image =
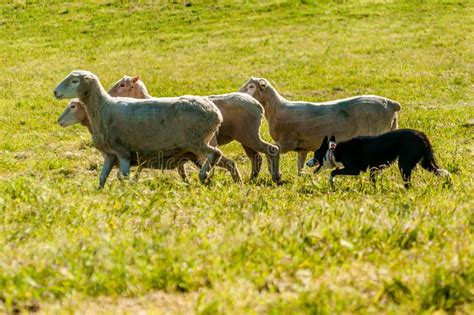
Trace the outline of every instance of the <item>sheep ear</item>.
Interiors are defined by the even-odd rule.
[[[261,89],[264,90],[267,86],[267,82],[265,80],[261,79],[258,81],[258,82]]]
[[[335,144],[336,140],[334,135],[333,135],[330,140],[330,142],[334,142]]]
[[[93,77],[89,75],[84,75],[83,79],[84,77],[84,80],[88,81],[93,79]]]
[[[135,83],[140,80],[140,76],[138,75],[132,78],[132,83]]]

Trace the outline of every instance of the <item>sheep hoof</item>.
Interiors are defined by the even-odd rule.
[[[199,177],[199,181],[200,179],[201,184],[206,185],[210,184],[209,183],[208,176],[208,174],[204,172],[200,172]]]
[[[241,179],[240,175],[237,175],[233,176],[233,178],[234,182],[239,184],[242,183],[242,179]]]
[[[277,186],[281,186],[285,184],[287,182],[285,181],[280,178],[277,179],[275,179],[274,182],[275,182]]]
[[[280,175],[275,175],[277,176],[272,176],[272,178],[273,182],[274,182],[278,185],[282,185],[286,182],[282,180]]]

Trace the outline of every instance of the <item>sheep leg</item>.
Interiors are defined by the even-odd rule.
[[[268,143],[260,139],[254,139],[252,145],[247,145],[247,147],[254,151],[259,152],[265,154],[268,162],[268,169],[272,176],[272,180],[277,183],[281,185],[281,177],[279,171],[279,154],[280,150],[278,146]],[[257,176],[259,169],[256,172],[255,176]],[[252,177],[254,174],[252,168]],[[247,156],[248,153],[246,149]],[[245,145],[244,148],[245,150]]]
[[[99,179],[99,184],[98,189],[102,189],[114,165],[116,160],[116,156],[111,154],[104,154],[104,162]]]
[[[246,154],[249,158],[251,160],[252,168],[250,180],[252,180],[258,177],[262,164],[262,159],[258,152],[253,150],[250,148],[246,146],[242,145],[244,150]]]
[[[222,152],[220,150],[209,145],[206,145],[206,148],[203,150],[201,149],[196,152],[193,152],[198,156],[200,156],[207,155],[207,159],[203,166],[201,168],[199,174],[199,176],[201,183],[205,184],[209,176],[209,173],[214,167],[222,156]]]
[[[137,181],[138,181],[139,178],[141,174],[142,170],[142,164],[138,163],[137,169],[134,176],[134,180]]]
[[[298,151],[298,158],[297,162],[298,172],[298,176],[301,176],[302,174],[302,169],[304,166],[308,152],[309,151]]]
[[[226,169],[231,175],[235,183],[241,183],[241,177],[236,165],[234,161],[225,157],[226,156],[221,156],[221,157],[217,163],[216,166]]]
[[[235,183],[241,183],[241,176],[236,165],[234,161],[223,156],[221,156],[221,157],[215,166],[226,169],[231,175]],[[193,162],[198,168],[202,168],[204,161],[200,159],[197,160]]]
[[[119,157],[119,162],[120,172],[122,177],[128,178],[130,173],[130,159],[122,157]]]
[[[272,179],[275,183],[280,184],[282,184],[281,177],[279,170],[280,151],[279,147],[272,145],[268,144],[267,147],[266,151],[266,155],[268,163],[268,167],[269,171],[272,175]]]
[[[183,181],[183,182],[187,183],[189,182],[188,179],[185,167],[185,162],[178,164],[177,168],[178,170],[178,172],[181,177]]]
[[[268,164],[268,169],[269,171],[272,175],[272,180],[279,185],[280,185],[284,182],[281,181],[281,176],[279,172],[279,164],[280,156],[281,155],[277,154],[275,156],[267,155],[266,156]]]

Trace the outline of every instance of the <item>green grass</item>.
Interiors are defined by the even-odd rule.
[[[474,313],[474,231],[473,46],[474,4],[469,1],[200,1],[171,3],[164,1],[94,1],[76,2],[15,0],[0,4],[0,135],[0,311],[87,312],[132,312],[136,310],[178,313],[265,313],[274,314],[307,313],[418,313],[440,311]],[[113,174],[103,191],[96,190],[101,158],[86,130],[79,126],[63,129],[55,123],[67,102],[53,100],[52,90],[71,70],[81,68],[97,73],[106,88],[123,75],[141,75],[153,96],[224,93],[237,90],[251,76],[267,77],[288,99],[321,101],[361,94],[379,94],[401,102],[400,126],[421,129],[431,138],[440,165],[452,172],[452,186],[420,169],[415,172],[412,189],[406,192],[395,166],[380,174],[376,190],[370,184],[367,173],[359,178],[338,177],[336,190],[330,189],[326,173],[316,176],[308,170],[301,178],[296,176],[296,158],[293,152],[282,157],[282,171],[286,184],[277,188],[264,168],[257,183],[233,184],[229,175],[219,170],[208,188],[199,185],[195,170],[189,185],[183,184],[175,172],[145,171],[138,183],[120,183]],[[235,143],[223,147],[224,154],[236,160],[245,179],[251,170],[242,149]],[[263,136],[270,139],[266,127]]]

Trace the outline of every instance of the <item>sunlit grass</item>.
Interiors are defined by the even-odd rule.
[[[472,45],[473,5],[468,1],[367,1],[343,2],[285,1],[195,2],[133,1],[39,2],[16,1],[0,4],[0,58],[3,71],[0,83],[0,310],[21,310],[107,312],[142,310],[178,313],[198,312],[203,313],[413,313],[439,311],[474,312],[474,238],[473,126],[468,124],[474,117],[472,81],[474,50]],[[239,144],[233,143],[222,148],[226,155],[236,160],[245,179],[243,185],[235,185],[228,174],[218,169],[209,188],[201,186],[190,165],[191,184],[183,184],[175,172],[145,171],[139,181],[120,183],[113,172],[103,192],[95,190],[102,157],[92,146],[89,133],[80,126],[63,129],[55,123],[67,102],[53,100],[52,90],[71,70],[79,68],[95,72],[107,88],[122,75],[141,75],[152,95],[213,94],[235,91],[251,76],[267,77],[287,98],[321,101],[361,94],[379,94],[401,102],[400,126],[423,130],[430,138],[440,165],[452,172],[452,186],[419,168],[413,176],[413,189],[406,191],[395,165],[379,175],[377,188],[373,188],[366,173],[359,177],[338,177],[335,190],[330,188],[326,172],[317,176],[307,169],[303,177],[296,177],[296,156],[292,152],[282,157],[283,186],[274,186],[264,164],[259,180],[249,184],[250,165]],[[270,141],[266,126],[261,132]]]

